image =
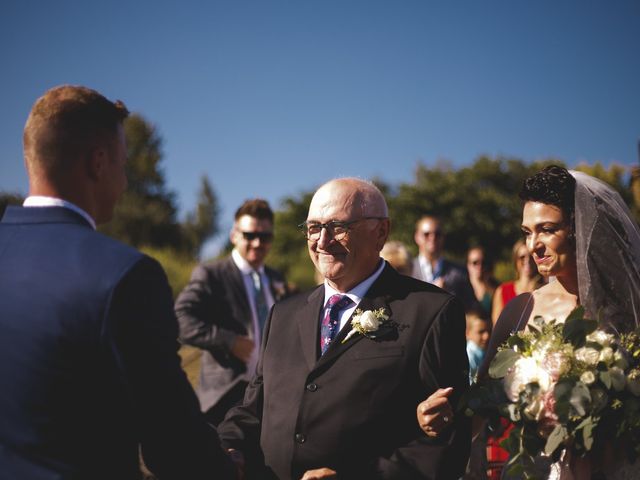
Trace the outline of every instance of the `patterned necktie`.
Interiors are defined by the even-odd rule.
[[[260,274],[254,270],[252,270],[251,275],[254,287],[254,299],[255,305],[260,331],[261,332],[263,331],[265,322],[268,315],[268,308],[262,282]]]
[[[324,354],[330,344],[336,336],[340,329],[339,312],[354,302],[346,295],[337,295],[337,294],[330,297],[328,300],[325,308],[326,312],[321,324],[321,336],[320,341],[321,353]]]

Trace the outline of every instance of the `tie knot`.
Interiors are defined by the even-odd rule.
[[[352,300],[348,296],[335,294],[330,297],[327,302],[328,307],[333,310],[339,310],[344,308],[352,303]]]

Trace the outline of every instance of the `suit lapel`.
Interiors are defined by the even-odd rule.
[[[320,286],[313,290],[307,299],[307,303],[298,311],[294,313],[297,317],[298,328],[301,340],[302,349],[304,353],[305,358],[310,370],[316,365],[319,345],[319,315],[324,302],[324,286]]]

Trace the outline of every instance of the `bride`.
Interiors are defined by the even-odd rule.
[[[496,324],[479,378],[486,374],[490,362],[499,347],[513,332],[524,329],[536,316],[563,321],[575,307],[582,304],[588,317],[600,319],[606,326],[620,333],[632,330],[640,324],[640,232],[626,205],[617,192],[599,180],[580,172],[569,171],[559,166],[550,166],[525,180],[520,196],[524,202],[522,228],[526,244],[541,275],[550,279],[549,283],[532,292],[519,295],[505,307]],[[434,436],[443,429],[452,414],[451,405],[445,400],[451,389],[440,390],[417,406],[418,422],[427,435]],[[562,462],[542,467],[544,478],[553,479],[588,478],[600,468],[588,459],[564,458]],[[624,459],[616,460],[609,459],[603,462],[602,472],[609,479],[637,478],[636,474]]]

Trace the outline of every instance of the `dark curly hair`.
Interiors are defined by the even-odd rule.
[[[576,183],[574,177],[563,167],[555,165],[549,165],[539,172],[527,178],[524,182],[521,190],[518,196],[525,202],[530,201],[553,205],[561,209],[565,218],[570,221],[572,229],[574,225],[574,216],[575,208],[574,203],[575,187]]]

